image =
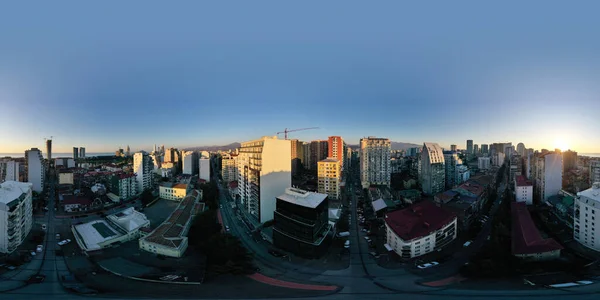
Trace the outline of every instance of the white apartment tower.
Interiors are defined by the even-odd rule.
[[[424,143],[421,153],[421,174],[420,178],[423,191],[426,194],[433,195],[444,191],[445,187],[445,162],[442,148],[436,143]]]
[[[261,223],[272,220],[276,206],[276,197],[284,193],[287,188],[291,187],[291,144],[289,140],[281,140],[275,137],[263,137],[259,139],[242,143],[239,149],[238,162],[238,187],[240,199],[245,210],[253,216]]]
[[[206,151],[202,151],[200,155],[199,162],[199,179],[207,180],[206,181],[206,182],[210,182],[210,170],[211,166],[210,161],[210,153]]]
[[[154,165],[153,160],[148,153],[144,151],[134,153],[133,159],[133,170],[137,177],[137,187],[138,193],[140,193],[147,189],[152,188],[154,174],[153,169]]]
[[[183,151],[182,154],[182,164],[183,162],[182,169],[182,174],[187,175],[193,175],[194,153],[193,151]]]
[[[535,169],[535,179],[534,194],[536,195],[536,199],[541,202],[545,202],[550,196],[557,195],[562,188],[562,181],[563,169],[562,156],[560,153],[548,152],[537,157]]]
[[[390,186],[391,180],[391,144],[389,139],[385,138],[367,137],[369,138],[361,138],[360,143],[360,166],[361,184],[363,188],[367,188],[371,185],[383,185]]]
[[[45,168],[44,161],[41,150],[37,148],[33,148],[25,151],[25,155],[27,167],[27,182],[33,183],[32,190],[36,192],[42,192],[44,187],[45,177]]]
[[[481,170],[486,170],[490,169],[491,162],[490,157],[479,157],[478,160],[478,168]]]
[[[600,182],[600,160],[596,160],[594,161],[590,161],[590,172],[589,176],[590,184],[592,184],[596,182]]]
[[[26,183],[11,181],[6,181],[0,185],[0,253],[11,253],[16,250],[19,245],[27,238],[32,226],[32,183]]]
[[[19,162],[8,160],[4,161],[0,160],[0,183],[6,181],[20,181],[19,178],[19,169],[20,165]]]
[[[600,251],[600,223],[595,218],[600,216],[600,182],[594,183],[590,189],[577,193],[574,204],[574,239],[585,246],[596,251]]]

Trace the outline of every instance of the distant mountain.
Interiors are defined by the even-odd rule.
[[[193,151],[210,151],[208,152],[215,151],[219,151],[234,150],[240,147],[240,143],[236,142],[230,144],[221,146],[201,146],[185,148],[184,150]]]
[[[398,142],[393,142],[392,140],[391,145],[392,150],[405,150],[410,148],[421,147],[422,147],[422,145],[410,143]],[[348,145],[349,147],[353,149],[357,149],[361,147],[358,145]]]

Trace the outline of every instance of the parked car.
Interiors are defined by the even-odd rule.
[[[59,240],[60,240],[60,235],[58,232],[55,236],[56,239]]]
[[[57,243],[59,244],[57,245],[61,246],[65,245],[71,242],[71,241],[70,239],[66,239]]]
[[[438,265],[439,265],[439,263],[434,261],[433,262],[422,264],[417,266],[417,268],[422,269],[424,269],[434,267]]]
[[[31,251],[30,254],[32,256],[36,256],[36,252],[35,251]]]
[[[348,240],[346,240],[344,244],[344,248],[348,249],[349,247],[350,249],[350,241]]]
[[[44,230],[44,232],[47,228],[46,224],[42,224],[42,230]]]
[[[37,252],[41,253],[43,250],[43,245],[37,245],[36,249],[36,253]]]
[[[468,241],[464,243],[463,246],[464,247],[468,247],[472,242],[473,241]]]

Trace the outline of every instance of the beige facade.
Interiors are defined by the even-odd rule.
[[[371,185],[383,185],[390,186],[391,180],[391,144],[389,139],[385,138],[368,137],[360,139],[360,169],[361,183],[363,188],[367,188]]]
[[[223,153],[221,159],[221,174],[223,182],[227,184],[233,181],[237,181],[237,154]]]
[[[340,199],[340,181],[341,177],[340,175],[341,171],[340,162],[338,159],[330,157],[324,160],[318,161],[318,192],[322,194],[327,194],[330,199]]]
[[[187,193],[188,185],[186,184],[164,184],[159,187],[159,197],[163,199],[170,200],[179,201],[185,197]]]
[[[62,172],[60,173],[59,174],[59,184],[74,184],[73,172]]]

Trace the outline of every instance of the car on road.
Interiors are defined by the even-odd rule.
[[[346,240],[344,244],[344,248],[348,249],[349,247],[350,249],[350,241],[348,240]]]
[[[30,254],[32,256],[36,256],[36,252],[35,251],[31,251]]]
[[[220,206],[221,210],[223,207],[222,203]]]
[[[417,268],[422,269],[424,269],[434,267],[438,265],[439,265],[439,263],[435,261],[432,262],[419,265],[417,265]]]
[[[71,241],[70,239],[66,239],[57,243],[59,244],[57,245],[61,246],[65,245],[71,242]]]
[[[43,250],[43,245],[37,245],[36,249],[36,253],[37,252],[41,253]]]
[[[58,232],[55,236],[56,239],[59,240],[60,240],[60,235]]]
[[[271,249],[271,250],[268,251],[270,254],[276,257],[286,258],[287,256],[287,255],[283,253],[276,250]]]
[[[225,227],[227,232],[231,231],[230,230],[229,226],[226,225]]]
[[[29,283],[42,283],[45,279],[45,275],[38,274],[40,275],[34,275],[28,278],[26,282]]]
[[[467,247],[471,245],[472,241],[468,241],[464,243],[463,246],[463,247]]]
[[[46,224],[42,224],[42,230],[44,230],[44,232],[47,228]]]

